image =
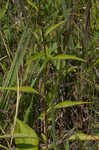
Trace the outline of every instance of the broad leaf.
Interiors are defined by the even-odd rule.
[[[17,146],[18,150],[38,150],[38,146],[39,140],[37,135],[34,130],[27,125],[23,122],[21,120],[17,119],[17,122],[15,127],[15,131],[14,132],[18,134],[24,134],[25,136],[29,136],[34,138],[15,138],[16,148]]]

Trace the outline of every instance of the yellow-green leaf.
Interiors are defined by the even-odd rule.
[[[91,103],[92,102],[88,102],[76,101],[63,101],[65,102],[61,102],[57,104],[56,104],[54,108],[57,109],[62,108],[71,107],[76,105],[87,104]]]
[[[30,136],[31,137],[32,136],[34,138],[22,138],[24,137],[20,138],[15,138],[16,148],[17,146],[18,150],[26,150],[24,149],[33,150],[38,150],[38,148],[39,140],[37,135],[33,129],[28,126],[28,125],[21,121],[22,120],[17,119],[17,122],[15,128],[15,132],[14,130],[15,134],[24,134],[26,136]]]
[[[99,140],[99,136],[88,135],[83,133],[77,133],[73,135],[68,139],[71,140],[76,140],[78,137],[78,139],[83,141],[90,140]]]
[[[23,134],[22,132],[22,134],[18,133],[19,134],[15,133],[13,137],[14,138],[36,138],[34,137],[33,136],[32,134],[32,136]],[[12,137],[12,135],[10,134],[4,134],[6,135],[2,135],[1,134],[0,139],[8,139]]]
[[[94,62],[93,67],[97,65],[99,63],[99,59],[97,59],[95,63]]]
[[[33,88],[28,86],[21,86],[23,87],[19,87],[19,90],[23,92],[30,93],[34,93],[35,94],[42,95],[40,93]],[[1,87],[0,86],[0,90],[8,90],[17,91],[17,87],[3,87],[5,88]]]
[[[75,60],[83,62],[87,62],[83,59],[75,56],[65,54],[61,54],[59,55],[58,55],[54,57],[52,57],[52,59],[57,60],[63,60],[61,59],[66,60],[64,59],[69,60]]]
[[[64,21],[62,21],[57,24],[53,25],[46,30],[45,35],[46,36],[54,30],[66,22]]]
[[[8,0],[5,6],[6,7],[1,10],[0,11],[0,18],[1,20],[4,16],[8,8],[9,0]]]
[[[37,12],[38,10],[38,9],[36,5],[32,2],[29,0],[27,0],[28,4],[31,6],[32,6],[33,9],[34,7]]]
[[[31,62],[36,60],[37,59],[42,58],[40,57],[44,56],[44,52],[40,52],[42,53],[38,53],[36,54],[27,61],[26,65],[31,63]]]

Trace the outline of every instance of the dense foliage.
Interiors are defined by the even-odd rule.
[[[99,93],[99,70],[98,66],[99,62],[99,4],[98,0],[68,0],[48,0],[44,1],[36,0],[1,0],[0,3],[0,149],[13,150],[37,150],[41,149],[67,150],[95,150],[99,149]]]

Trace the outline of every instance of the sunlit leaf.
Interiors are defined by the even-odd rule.
[[[28,126],[28,125],[21,121],[22,120],[17,119],[17,122],[15,127],[15,131],[14,132],[18,134],[24,134],[25,136],[29,136],[34,138],[15,138],[16,148],[17,146],[18,150],[26,150],[24,149],[33,150],[38,150],[38,146],[39,140],[37,135],[33,129]]]
[[[99,140],[99,136],[88,135],[83,133],[77,133],[73,135],[68,139],[70,140],[74,140],[78,139],[83,141],[92,140]]]
[[[57,104],[56,104],[54,108],[57,109],[62,108],[71,107],[77,105],[86,104],[90,104],[92,102],[88,102],[76,101],[63,101],[65,102],[61,102]]]

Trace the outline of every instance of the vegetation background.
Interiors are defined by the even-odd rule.
[[[0,3],[0,150],[36,150],[42,149],[50,150],[48,149],[61,150],[99,150],[99,66],[99,1],[97,0],[46,0],[1,0]]]

